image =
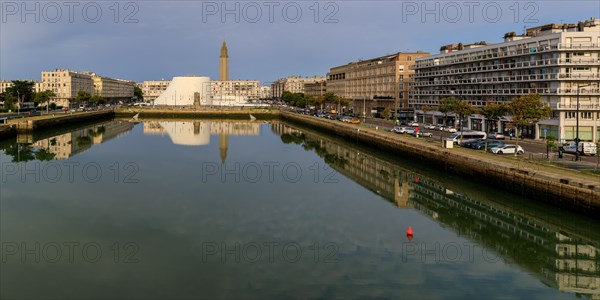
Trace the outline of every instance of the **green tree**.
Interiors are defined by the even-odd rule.
[[[16,80],[12,81],[12,85],[5,90],[7,94],[15,98],[20,110],[22,102],[29,102],[33,100],[35,94],[34,89],[35,83],[32,81],[26,81]]]
[[[338,100],[338,96],[336,95],[332,92],[328,92],[326,93],[325,93],[323,97],[324,97],[323,102],[326,104],[332,104],[336,103],[337,105]]]
[[[460,144],[462,144],[463,139],[462,134],[463,136],[463,128],[464,128],[463,124],[464,118],[476,112],[476,109],[466,101],[459,101],[453,108],[453,112],[458,116],[460,129],[461,136],[460,137]]]
[[[480,108],[480,113],[486,118],[486,122],[488,121],[492,121],[497,123],[503,115],[504,116],[507,112],[507,108],[505,104],[497,103],[490,103]],[[489,125],[485,127],[489,127]]]
[[[459,101],[456,98],[452,97],[448,97],[441,99],[439,102],[438,110],[442,113],[444,114],[444,125],[447,125],[447,117],[450,112],[453,112]]]
[[[48,111],[49,108],[49,100],[56,97],[56,94],[51,90],[46,90],[35,94],[34,101],[34,102],[39,103],[46,103],[46,107]]]
[[[141,88],[137,86],[134,86],[134,96],[137,100],[142,101],[144,99],[143,96],[143,92]]]
[[[435,111],[437,108],[433,106],[425,106],[423,107],[424,115],[424,123],[425,121],[425,117],[426,113],[431,111]],[[431,124],[435,124],[434,120],[434,116],[432,113],[431,120]]]
[[[385,120],[387,120],[389,117],[391,112],[389,108],[386,107],[382,112],[382,115]]]
[[[92,105],[101,105],[105,103],[105,102],[104,98],[98,95],[94,95],[92,96],[91,96],[88,103]]]
[[[86,103],[91,99],[92,95],[89,93],[85,91],[80,90],[77,94],[76,99],[75,99],[78,104]]]
[[[516,144],[518,147],[519,127],[531,125],[537,123],[539,120],[549,118],[552,111],[550,107],[541,101],[541,98],[539,94],[528,94],[530,95],[525,95],[515,98],[507,103],[507,110],[512,119],[512,122],[515,127],[515,135],[517,138]],[[515,156],[517,155],[515,150]]]

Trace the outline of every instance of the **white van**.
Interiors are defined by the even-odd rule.
[[[593,156],[597,154],[597,145],[591,142],[579,142],[578,149],[579,153],[583,155],[589,155]],[[576,153],[576,145],[575,141],[571,141],[566,143],[562,145],[564,152],[569,153]]]
[[[462,140],[463,144],[465,142],[472,141],[480,139],[486,139],[488,135],[484,132],[480,131],[464,131],[466,132],[462,132]],[[454,144],[458,144],[461,140],[461,132],[455,132],[447,138],[453,140]]]

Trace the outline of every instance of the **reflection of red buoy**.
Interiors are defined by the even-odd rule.
[[[412,241],[413,237],[413,235],[408,235],[407,233],[407,239],[410,241]]]

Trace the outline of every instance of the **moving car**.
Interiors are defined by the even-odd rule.
[[[524,149],[520,146],[517,146],[513,144],[507,144],[501,147],[490,148],[488,151],[495,154],[514,154],[515,152],[519,155],[524,153]]]

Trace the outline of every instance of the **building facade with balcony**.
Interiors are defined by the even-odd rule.
[[[67,69],[56,69],[53,71],[42,71],[41,74],[42,78],[41,87],[42,90],[51,90],[56,94],[56,98],[51,102],[55,102],[58,106],[68,106],[71,101],[75,99],[79,91],[84,91],[94,95],[94,81],[91,74],[72,71]]]
[[[323,97],[326,92],[327,92],[326,85],[326,80],[320,80],[322,81],[318,81],[311,83],[306,83],[304,86],[305,91],[305,95],[311,96],[316,98],[321,97]]]
[[[410,75],[414,72],[411,67],[417,59],[429,56],[427,52],[418,51],[416,52],[401,52],[390,55],[349,63],[345,65],[333,67],[327,75],[327,91],[346,99],[351,99],[350,109],[356,112],[368,112],[383,111],[386,107],[390,110],[412,115],[408,99],[411,79]]]
[[[144,81],[137,86],[142,90],[144,101],[153,101],[157,98],[166,90],[168,86],[171,81],[162,79],[163,80],[156,80]]]
[[[134,81],[104,77],[93,74],[92,77],[94,84],[94,94],[100,96],[104,98],[108,101],[126,101],[130,100],[134,95],[134,89],[135,83]]]
[[[210,81],[212,96],[219,98],[220,96],[227,97],[233,97],[248,100],[259,100],[261,93],[260,88],[260,84],[258,80],[229,80],[225,81]]]
[[[539,139],[549,134],[563,140],[574,140],[577,133],[576,124],[579,120],[579,136],[580,140],[598,141],[600,133],[600,21],[593,18],[574,24],[551,24],[528,29],[524,35],[517,35],[513,32],[505,34],[503,43],[494,44],[478,43],[469,45],[455,44],[442,47],[440,54],[417,59],[414,65],[413,89],[410,93],[410,104],[416,108],[419,121],[429,120],[429,113],[436,122],[442,122],[441,114],[435,111],[428,113],[421,110],[426,106],[437,106],[441,99],[452,96],[476,106],[483,106],[489,103],[505,103],[519,96],[537,93],[553,110],[552,118],[523,129],[523,135]],[[511,128],[509,116],[497,122],[490,122],[479,115],[471,115],[466,126],[470,129],[487,131],[491,130],[508,133]]]
[[[291,76],[291,77],[282,78],[272,83],[271,87],[272,89],[272,93],[274,98],[281,98],[284,91],[292,93],[305,93],[305,85],[325,80],[325,77],[322,76],[306,77]]]

